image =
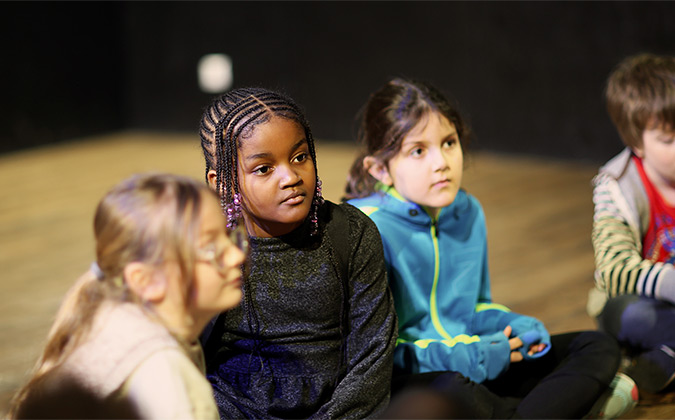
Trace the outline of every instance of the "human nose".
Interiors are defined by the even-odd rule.
[[[302,178],[299,174],[292,166],[288,165],[283,165],[285,166],[281,166],[279,172],[281,177],[280,184],[281,188],[291,187],[298,184],[302,179]]]
[[[450,167],[449,158],[440,148],[432,150],[434,151],[431,153],[432,163],[432,167],[435,172],[448,170]]]
[[[234,243],[231,243],[227,249],[223,256],[223,266],[229,269],[240,266],[244,263],[246,255],[242,249]]]

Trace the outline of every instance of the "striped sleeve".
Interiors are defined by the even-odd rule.
[[[595,255],[595,263],[596,269],[595,278],[597,286],[605,291],[611,297],[623,294],[635,294],[675,301],[675,289],[671,284],[675,283],[675,273],[671,264],[656,263],[643,259],[641,236],[636,229],[632,229],[631,225],[627,219],[628,210],[623,208],[616,200],[611,188],[618,188],[615,182],[609,178],[600,176],[596,179],[593,195],[593,199],[595,208],[593,224],[592,239]]]

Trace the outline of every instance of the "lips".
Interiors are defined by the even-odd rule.
[[[240,276],[239,276],[227,283],[233,286],[237,286],[241,287],[242,281]]]
[[[281,203],[284,204],[299,204],[303,202],[306,195],[304,192],[293,192],[293,193],[289,195],[284,199],[283,199]]]
[[[242,280],[242,273],[238,270],[237,269],[237,273],[230,273],[230,278],[226,280],[225,279],[225,284],[232,286],[241,286]]]

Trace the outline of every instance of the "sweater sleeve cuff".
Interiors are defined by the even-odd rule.
[[[658,299],[670,302],[675,304],[675,271],[671,264],[668,268],[664,267],[657,287],[655,291],[655,295]]]

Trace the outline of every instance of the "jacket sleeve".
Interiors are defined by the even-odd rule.
[[[349,268],[349,329],[347,338],[345,359],[346,369],[331,398],[315,415],[319,418],[366,418],[376,416],[388,405],[393,364],[393,353],[397,336],[397,320],[391,292],[388,285],[381,238],[375,224],[358,210],[353,208],[349,210],[350,226],[350,241],[352,245]]]
[[[508,326],[512,326],[512,334],[510,338],[517,337],[521,338],[524,344],[519,350],[525,359],[532,359],[540,357],[547,353],[551,346],[550,335],[543,323],[536,318],[512,312],[506,307],[502,305],[491,303],[483,303],[477,305],[474,320],[476,325],[480,326],[476,333],[495,331],[502,332]],[[545,349],[533,355],[529,355],[528,352],[530,345],[539,343],[547,345]]]
[[[592,239],[594,249],[596,273],[595,274],[596,286],[612,297],[623,294],[636,294],[660,299],[675,303],[675,271],[672,264],[662,263],[654,263],[642,257],[642,234],[637,227],[632,228],[628,218],[630,213],[616,181],[609,176],[599,175],[594,180],[595,185],[593,194],[594,212]],[[639,226],[639,220],[631,223]]]
[[[408,373],[415,373],[444,370],[458,372],[478,383],[496,378],[507,369],[510,363],[510,349],[507,337],[501,332],[483,335],[460,335],[445,340],[433,339],[424,339],[413,341],[407,341],[399,339],[395,354],[395,365],[400,366],[405,366]]]

